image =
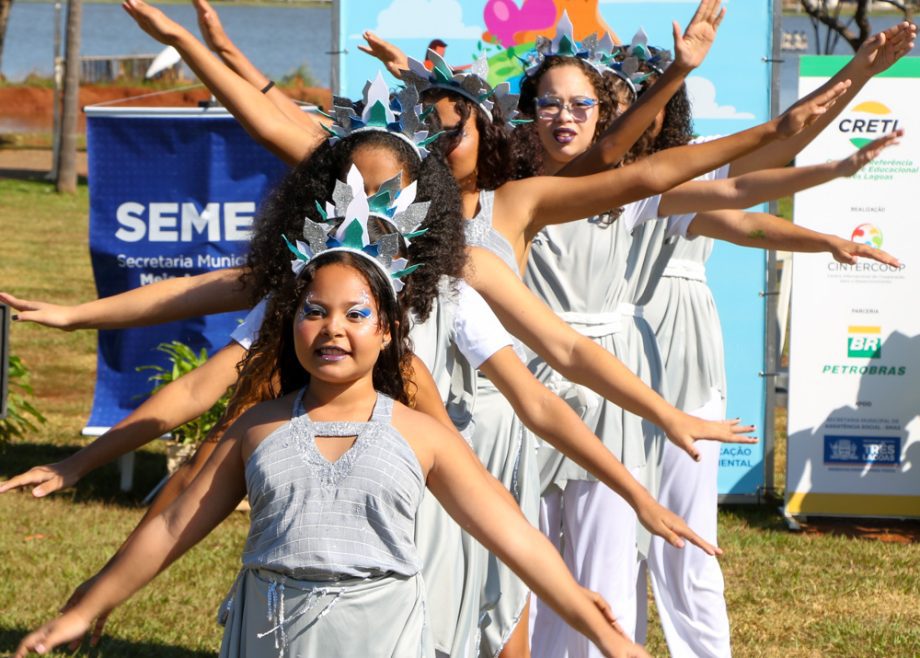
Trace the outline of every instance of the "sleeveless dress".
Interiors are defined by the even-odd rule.
[[[530,524],[538,525],[540,488],[536,438],[516,415],[510,402],[503,396],[489,379],[480,373],[477,379],[471,438],[473,448],[486,468],[510,491]],[[480,657],[492,658],[502,651],[529,601],[529,588],[505,564],[489,553],[487,574],[482,593],[483,616],[481,621],[482,639]],[[480,209],[476,216],[465,223],[467,245],[484,247],[498,256],[518,275],[519,271],[512,246],[492,225],[494,191],[480,191]],[[523,344],[512,338],[515,351],[522,360],[526,358]]]
[[[425,486],[423,474],[414,451],[391,423],[393,400],[379,393],[369,422],[312,422],[303,408],[302,392],[296,396],[292,419],[271,433],[255,449],[245,465],[245,478],[251,506],[250,528],[242,558],[243,567],[218,616],[225,628],[220,657],[313,656],[434,657],[428,626],[424,588],[413,538],[415,519]],[[316,446],[315,437],[356,437],[353,445],[335,462],[328,461]]]

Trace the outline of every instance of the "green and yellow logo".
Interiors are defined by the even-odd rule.
[[[849,326],[848,331],[848,358],[863,358],[874,359],[881,358],[881,327],[875,326]]]
[[[861,148],[875,139],[898,129],[900,120],[892,116],[892,110],[883,103],[876,101],[867,101],[852,107],[851,115],[841,120],[838,125],[839,131],[848,135],[851,143],[857,148]]]

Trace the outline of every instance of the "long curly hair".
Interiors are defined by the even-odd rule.
[[[310,375],[300,363],[296,355],[293,326],[318,270],[333,264],[346,265],[365,279],[378,308],[378,328],[382,331],[389,331],[391,340],[381,352],[373,370],[374,389],[406,404],[411,404],[414,397],[410,382],[412,373],[411,358],[406,332],[400,330],[402,319],[402,310],[383,271],[363,256],[343,251],[334,251],[321,254],[312,260],[297,277],[289,277],[268,301],[264,322],[258,336],[240,365],[241,371],[239,382],[225,414],[225,418],[234,418],[257,402],[277,398],[298,390],[309,383]]]
[[[246,280],[254,303],[283,287],[291,279],[290,256],[280,236],[285,235],[292,239],[301,235],[305,218],[323,221],[315,205],[331,199],[336,180],[344,180],[355,152],[363,147],[385,150],[396,157],[409,181],[417,181],[417,201],[431,201],[427,217],[421,227],[429,231],[412,242],[407,254],[411,263],[421,265],[406,281],[399,299],[406,309],[413,312],[419,321],[427,319],[438,292],[438,283],[442,276],[461,278],[466,259],[465,244],[458,186],[444,161],[434,153],[421,162],[413,148],[399,137],[382,131],[370,130],[353,134],[332,145],[325,143],[287,175],[267,198],[257,216],[248,256]]]
[[[623,164],[628,164],[663,150],[674,147],[686,145],[694,138],[693,127],[692,107],[685,83],[680,88],[671,98],[665,108],[664,120],[660,132],[656,135],[654,131],[654,126],[650,126],[624,157]],[[657,74],[653,73],[639,90],[639,97],[646,93],[657,78]]]
[[[620,92],[615,81],[609,76],[605,76],[578,58],[563,56],[552,56],[546,58],[535,72],[522,81],[519,108],[522,118],[535,120],[535,103],[538,96],[538,88],[543,75],[550,70],[565,66],[575,67],[582,71],[588,78],[599,103],[598,110],[598,123],[591,143],[596,142],[616,118]],[[544,150],[534,123],[520,125],[513,131],[511,141],[511,179],[520,179],[544,174]]]
[[[421,101],[426,105],[432,105],[445,98],[451,100],[460,118],[456,128],[448,131],[432,144],[431,149],[446,158],[459,144],[462,138],[462,128],[471,116],[475,116],[475,123],[479,136],[477,156],[477,187],[482,190],[494,190],[509,180],[511,148],[509,131],[505,128],[506,119],[497,104],[491,110],[492,116],[491,120],[475,103],[458,93],[445,88],[430,88],[421,94]],[[437,112],[430,112],[427,119],[432,133],[444,130]]]

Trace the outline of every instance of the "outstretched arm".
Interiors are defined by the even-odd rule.
[[[218,60],[206,47],[184,28],[167,17],[159,10],[141,0],[125,0],[122,6],[144,31],[162,43],[175,47],[185,62],[208,88],[234,116],[252,137],[288,164],[296,165],[311,154],[328,137],[318,123],[313,130],[306,130],[303,125],[293,122],[257,89]]]
[[[850,156],[841,160],[807,167],[790,167],[762,170],[735,177],[709,181],[690,181],[662,195],[658,209],[659,215],[664,217],[711,210],[748,208],[754,205],[787,196],[828,182],[837,178],[853,176],[888,147],[898,144],[903,131],[899,130],[873,141]]]
[[[631,202],[663,193],[678,185],[715,169],[778,138],[794,135],[826,111],[848,87],[843,82],[829,92],[802,106],[795,107],[777,119],[725,138],[665,150],[628,166],[578,178],[536,177],[510,182],[496,191],[494,218],[496,228],[514,244],[519,243],[519,236],[531,237],[546,225],[571,221],[599,214]]]
[[[0,301],[18,311],[13,320],[35,323],[68,331],[80,329],[117,329],[151,325],[204,315],[241,310],[249,308],[249,296],[241,277],[244,270],[239,268],[217,270],[190,277],[177,277],[163,280],[111,296],[72,306],[58,305],[40,301],[20,299],[9,293],[0,292]]]
[[[483,248],[469,248],[470,263],[463,278],[481,294],[508,330],[522,341],[568,380],[590,388],[606,399],[623,408],[650,421],[663,429],[670,440],[698,461],[700,457],[693,443],[699,439],[754,443],[756,439],[740,436],[755,430],[750,426],[742,426],[735,422],[721,422],[705,421],[678,410],[645,384],[617,358],[590,339],[580,334],[562,320],[526,287],[521,280],[501,259]]]
[[[722,554],[720,550],[700,538],[680,517],[661,506],[589,429],[569,405],[539,382],[521,361],[510,347],[505,347],[480,365],[480,369],[510,402],[516,414],[529,429],[585,468],[624,499],[636,512],[643,525],[652,533],[663,537],[674,546],[682,548],[684,537],[710,555]]]
[[[207,0],[192,0],[196,10],[200,32],[207,46],[232,70],[256,89],[261,91],[270,85],[269,89],[263,93],[288,119],[312,132],[320,118],[312,118],[304,113],[300,106],[270,81],[245,55],[228,36],[221,23],[217,12]]]
[[[900,261],[883,251],[829,234],[816,232],[773,215],[762,213],[749,213],[735,210],[699,213],[688,226],[688,235],[701,235],[749,247],[805,253],[829,252],[839,263],[852,264],[859,258],[866,258],[897,267]]]
[[[551,605],[566,622],[585,635],[607,656],[646,656],[645,652],[616,631],[608,609],[606,616],[587,592],[575,582],[558,553],[541,533],[526,522],[522,515],[487,484],[488,473],[460,439],[429,419],[422,417],[411,423],[412,427],[399,427],[405,434],[425,443],[432,452],[433,457],[427,480],[428,486],[447,511],[457,522],[519,575],[536,594]]]
[[[235,433],[218,446],[208,463],[186,492],[167,510],[153,519],[136,533],[102,571],[80,601],[60,616],[24,638],[16,651],[15,658],[23,658],[31,651],[44,653],[61,644],[77,640],[85,634],[93,621],[126,600],[197,543],[232,512],[245,493],[240,435]],[[235,432],[244,430],[241,424]]]
[[[370,31],[365,31],[362,35],[368,45],[358,44],[358,49],[378,59],[385,67],[389,73],[398,79],[402,79],[402,71],[409,70],[408,58],[402,50],[395,45],[383,39]]]
[[[687,76],[700,65],[709,52],[725,13],[720,0],[702,0],[683,34],[677,21],[673,22],[675,60],[635,103],[619,117],[588,151],[563,167],[556,175],[569,176],[582,176],[605,170],[617,164],[654,121],[660,111],[664,109],[671,98],[682,86]]]
[[[35,467],[0,484],[0,494],[19,488],[33,486],[33,496],[41,497],[73,485],[88,473],[188,422],[206,412],[237,380],[237,364],[246,353],[239,344],[233,342],[221,349],[203,365],[160,389],[124,419],[90,444],[58,463]]]
[[[733,162],[731,168],[730,175],[735,176],[765,168],[781,167],[789,163],[828,126],[832,123],[853,100],[873,76],[886,70],[913,49],[917,33],[917,26],[905,21],[875,35],[863,44],[850,62],[829,81],[798,103],[806,103],[826,92],[841,82],[849,80],[853,83],[839,101],[816,121],[798,134],[789,139],[773,143]]]

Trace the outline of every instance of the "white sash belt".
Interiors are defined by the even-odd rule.
[[[662,274],[662,277],[679,278],[706,283],[706,272],[704,264],[696,261],[681,259],[671,259]]]
[[[591,338],[598,338],[615,334],[623,331],[623,316],[643,317],[642,308],[630,304],[620,303],[615,311],[594,313],[563,312],[557,313],[560,317],[582,335]]]

